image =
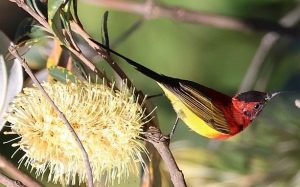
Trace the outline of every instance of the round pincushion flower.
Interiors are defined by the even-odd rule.
[[[66,84],[59,82],[49,82],[41,84],[57,106],[65,115],[79,137],[89,156],[95,182],[99,182],[103,177],[108,185],[128,178],[130,172],[138,173],[140,164],[144,167],[145,165],[141,154],[148,153],[142,142],[138,140],[142,131],[142,126],[149,121],[148,116],[145,116],[143,107],[137,103],[132,91],[123,85],[118,91],[103,84],[97,84],[77,81],[75,84],[68,80]],[[18,143],[12,144],[25,152],[25,155],[21,158],[20,163],[25,162],[26,167],[30,166],[35,169],[37,176],[43,175],[48,168],[49,170],[48,181],[57,182],[64,184],[75,184],[77,178],[80,182],[86,182],[86,172],[82,155],[74,139],[63,122],[60,119],[39,90],[36,87],[32,88],[25,88],[22,93],[15,98],[9,108],[6,118],[11,124],[11,131],[5,134],[15,134],[19,135]]]

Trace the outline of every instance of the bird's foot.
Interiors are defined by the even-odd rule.
[[[152,141],[156,143],[163,142],[167,142],[169,145],[170,140],[170,136],[168,135],[163,135],[160,130],[161,129],[159,129],[155,127],[149,127],[149,128],[146,133],[145,135],[147,140],[151,142]]]

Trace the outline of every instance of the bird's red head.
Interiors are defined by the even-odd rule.
[[[236,131],[240,131],[248,126],[248,124],[256,118],[262,110],[267,102],[268,101],[278,93],[273,94],[269,94],[264,92],[254,91],[249,91],[247,92],[242,93],[235,95],[232,99],[232,109],[234,121],[241,126],[241,129],[236,129]]]

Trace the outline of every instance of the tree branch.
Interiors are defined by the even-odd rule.
[[[187,186],[182,172],[179,168],[169,148],[169,139],[166,139],[164,135],[161,134],[160,130],[154,127],[150,127],[147,133],[146,134],[147,140],[154,146],[161,156],[162,159],[165,163],[167,167],[170,174],[171,180],[174,186],[177,187],[185,187]]]
[[[13,178],[17,179],[23,183],[24,185],[32,187],[41,187],[41,185],[36,181],[29,176],[22,172],[10,162],[4,157],[1,154],[0,156],[0,169],[6,173]]]
[[[178,21],[206,25],[219,28],[228,29],[239,31],[247,32],[252,31],[272,31],[277,32],[282,34],[297,35],[297,29],[287,28],[277,23],[271,22],[266,20],[251,18],[244,19],[240,19],[233,17],[215,14],[202,12],[203,11],[195,11],[179,7],[170,6],[154,4],[156,3],[154,2],[149,3],[147,0],[145,3],[140,3],[128,1],[114,0],[84,0],[91,4],[103,7],[141,15],[148,19],[153,19],[161,17],[166,17]]]
[[[253,58],[241,84],[239,90],[239,92],[247,91],[251,89],[252,89],[257,77],[260,70],[267,56],[271,50],[274,45],[276,44],[280,37],[281,36],[277,33],[273,32],[269,32],[264,35],[258,48]],[[282,18],[280,19],[279,23],[282,25],[286,27],[292,27],[299,22],[300,18],[300,6],[298,6],[298,7],[289,12],[289,13]]]
[[[16,181],[12,179],[11,179],[3,174],[1,172],[0,175],[0,184],[2,184],[7,187],[27,187],[20,182],[21,181]]]
[[[87,174],[88,184],[89,187],[93,187],[93,180],[92,169],[90,164],[88,155],[83,145],[78,136],[69,122],[66,118],[65,116],[59,109],[41,85],[40,83],[35,76],[28,66],[26,61],[19,55],[13,43],[11,46],[9,47],[9,51],[15,58],[19,60],[27,73],[42,93],[51,106],[53,107],[59,117],[64,123],[74,138],[79,147],[81,152],[83,156],[83,160],[85,165]]]

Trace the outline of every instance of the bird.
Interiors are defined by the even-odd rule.
[[[256,119],[268,102],[275,96],[281,93],[281,92],[270,93],[257,91],[249,91],[236,94],[232,97],[213,89],[192,81],[166,76],[156,72],[146,67],[135,61],[130,59],[100,43],[98,45],[124,60],[132,66],[138,71],[148,77],[156,81],[163,91],[166,96],[170,101],[177,115],[177,118],[170,135],[173,135],[179,118],[192,130],[202,136],[209,138],[222,140],[227,139],[238,134],[248,127],[251,122]]]

